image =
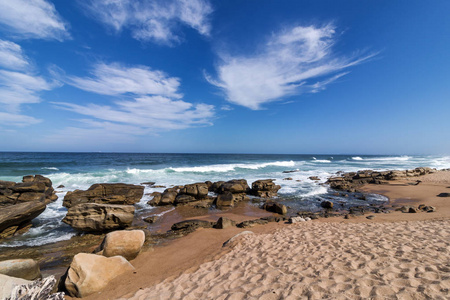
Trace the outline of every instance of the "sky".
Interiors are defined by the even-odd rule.
[[[429,2],[411,1],[261,0],[136,0],[0,0],[0,151],[146,152],[207,153],[371,154],[450,154],[450,2],[442,0]]]

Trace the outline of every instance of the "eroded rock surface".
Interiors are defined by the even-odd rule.
[[[106,257],[122,256],[128,260],[132,260],[136,258],[140,252],[145,241],[145,233],[141,230],[122,230],[118,231],[114,231],[107,234],[103,241],[98,250],[101,251],[102,255]]]
[[[35,218],[41,214],[45,210],[46,206],[44,202],[38,201],[34,201],[28,202],[21,203],[14,205],[7,206],[0,209],[0,239],[10,237],[24,232],[28,230],[31,226],[31,220]]]

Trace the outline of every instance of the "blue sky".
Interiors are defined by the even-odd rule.
[[[267,1],[263,0],[241,1],[177,0],[141,1],[109,0],[66,1],[62,0],[0,0],[0,151],[87,151],[154,152],[394,154],[448,154],[450,150],[450,36],[450,1],[419,1]]]

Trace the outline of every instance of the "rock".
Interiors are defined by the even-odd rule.
[[[63,206],[69,208],[78,204],[85,203],[114,204],[131,205],[140,201],[144,192],[144,187],[139,185],[135,185],[119,183],[103,183],[101,184],[94,184],[87,191],[80,190],[76,190],[72,192],[68,192],[64,198],[63,202]]]
[[[0,181],[0,206],[5,206],[17,204],[23,202],[40,201],[46,204],[56,200],[58,198],[55,193],[51,185],[52,184],[51,180],[43,176],[39,175],[33,175],[23,177],[23,182],[19,183],[8,181]]]
[[[328,209],[332,209],[334,205],[334,203],[330,201],[329,201],[325,200],[327,201],[322,201],[321,203],[321,207]]]
[[[60,189],[61,188],[65,188],[65,186],[64,185],[60,185],[56,188]]]
[[[283,180],[288,181],[293,180],[293,178],[289,177],[285,178],[283,178]]]
[[[439,195],[436,196],[441,197],[450,197],[450,193],[446,193],[448,192],[444,193],[440,193]]]
[[[424,204],[422,204],[418,206],[418,209],[426,212],[435,212],[436,210],[436,208],[432,206],[428,206]]]
[[[154,192],[150,195],[153,197],[150,201],[147,202],[148,205],[154,206],[158,206],[160,204],[162,196],[162,194],[158,192]]]
[[[269,216],[260,218],[262,220],[267,220],[269,222],[279,222],[284,220],[284,217],[272,216]]]
[[[215,224],[215,222],[211,222],[203,220],[186,220],[174,224],[172,225],[171,230],[177,231],[180,230],[190,230],[194,231],[196,229],[201,227],[204,228],[212,228]]]
[[[158,216],[150,216],[143,219],[143,221],[144,221],[151,224],[156,222],[158,220]]]
[[[216,205],[219,208],[226,208],[233,207],[234,205],[234,198],[232,193],[231,192],[227,192],[227,193],[220,194],[217,196]]]
[[[14,288],[15,288],[19,286],[31,283],[31,281],[26,280],[1,274],[0,275],[0,299],[8,299],[10,298]]]
[[[287,170],[282,172],[283,173],[287,174],[290,173],[299,172],[299,170]]]
[[[223,243],[223,247],[227,246],[234,247],[244,236],[248,235],[252,235],[255,234],[251,231],[243,231],[238,234],[237,234],[225,242]]]
[[[418,209],[412,206],[402,206],[399,210],[403,212],[404,213],[418,213],[419,211]]]
[[[198,200],[201,199],[205,198],[208,194],[209,190],[208,189],[208,185],[205,183],[195,183],[193,184],[189,184],[180,189],[179,194],[184,195],[189,195],[193,197]]]
[[[232,220],[228,218],[224,217],[220,217],[217,222],[214,228],[221,229],[225,229],[230,227],[234,227],[236,223]]]
[[[282,187],[280,185],[276,185],[273,181],[273,179],[267,179],[263,180],[258,180],[252,183],[251,195],[252,194],[256,196],[266,198],[270,197],[274,197],[278,195],[277,194],[278,190]]]
[[[142,185],[146,185],[152,187],[154,186],[156,182],[144,182],[140,184]]]
[[[145,241],[145,235],[144,231],[140,230],[121,230],[119,231],[114,231],[107,234],[99,248],[96,252],[103,251],[102,255],[106,257],[122,256],[128,260],[132,260],[136,258],[140,252]]]
[[[73,297],[84,297],[100,291],[105,288],[108,283],[113,279],[118,276],[125,273],[130,273],[135,269],[124,257],[118,256],[108,258],[103,256],[92,254],[80,253],[75,255],[67,273],[65,280],[65,287],[69,295]]]
[[[234,194],[235,193],[247,193],[250,189],[246,180],[244,179],[233,179],[235,180],[231,180],[224,183],[218,188],[218,192],[221,193],[230,192]]]
[[[304,222],[307,220],[301,217],[292,217],[289,219],[289,223],[294,224],[300,222]]]
[[[321,179],[317,176],[311,176],[307,178],[314,181],[318,181]]]
[[[13,260],[0,261],[0,274],[20,278],[27,280],[35,280],[39,278],[42,278],[39,266],[35,260],[31,259],[11,259]]]
[[[216,193],[220,192],[219,191],[220,186],[226,182],[224,181],[218,181],[213,183],[208,187],[209,191]]]
[[[374,215],[370,215],[365,218],[370,220],[375,218],[375,216]]]
[[[83,204],[79,204],[70,208],[62,221],[77,230],[89,232],[101,232],[126,228],[131,225],[134,215],[135,207],[130,205],[114,205],[90,203],[85,203]]]
[[[276,213],[283,215],[287,213],[287,207],[284,205],[279,203],[273,202],[268,202],[264,204],[263,208],[268,211]]]
[[[254,227],[256,225],[264,225],[268,223],[268,221],[264,219],[253,219],[255,220],[250,220],[244,221],[236,225],[237,227],[242,228]]]
[[[185,194],[177,195],[175,200],[174,203],[175,204],[177,205],[182,204],[188,204],[186,203],[197,201],[197,199],[193,196]]]
[[[161,198],[158,205],[173,205],[177,196],[177,192],[176,191],[166,190],[161,194]]]
[[[44,203],[37,201],[32,202],[26,202],[4,207],[0,211],[0,239],[12,236],[17,233],[24,228],[30,227],[31,221],[33,219],[40,215],[44,211],[46,207]]]
[[[57,281],[54,276],[49,276],[42,280],[36,280],[32,282],[15,287],[12,291],[10,300],[24,300],[32,299],[40,300],[38,299],[55,300],[64,300],[64,292],[57,293],[53,293]]]

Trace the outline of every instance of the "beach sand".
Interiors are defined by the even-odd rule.
[[[163,247],[156,247],[154,251],[142,253],[132,264],[137,268],[134,274],[118,277],[101,293],[90,296],[84,299],[307,299],[450,299],[450,198],[436,197],[439,193],[450,192],[450,172],[440,172],[418,178],[423,181],[418,185],[411,185],[417,178],[380,185],[369,185],[362,187],[365,191],[387,195],[394,206],[423,204],[436,206],[437,212],[403,213],[397,211],[387,214],[374,214],[375,218],[369,221],[364,215],[346,220],[341,217],[315,220],[291,225],[276,223],[250,228],[256,234],[243,236],[234,247],[222,247],[222,243],[244,229],[230,228],[224,230],[210,229],[201,229],[187,236],[169,243]]]

